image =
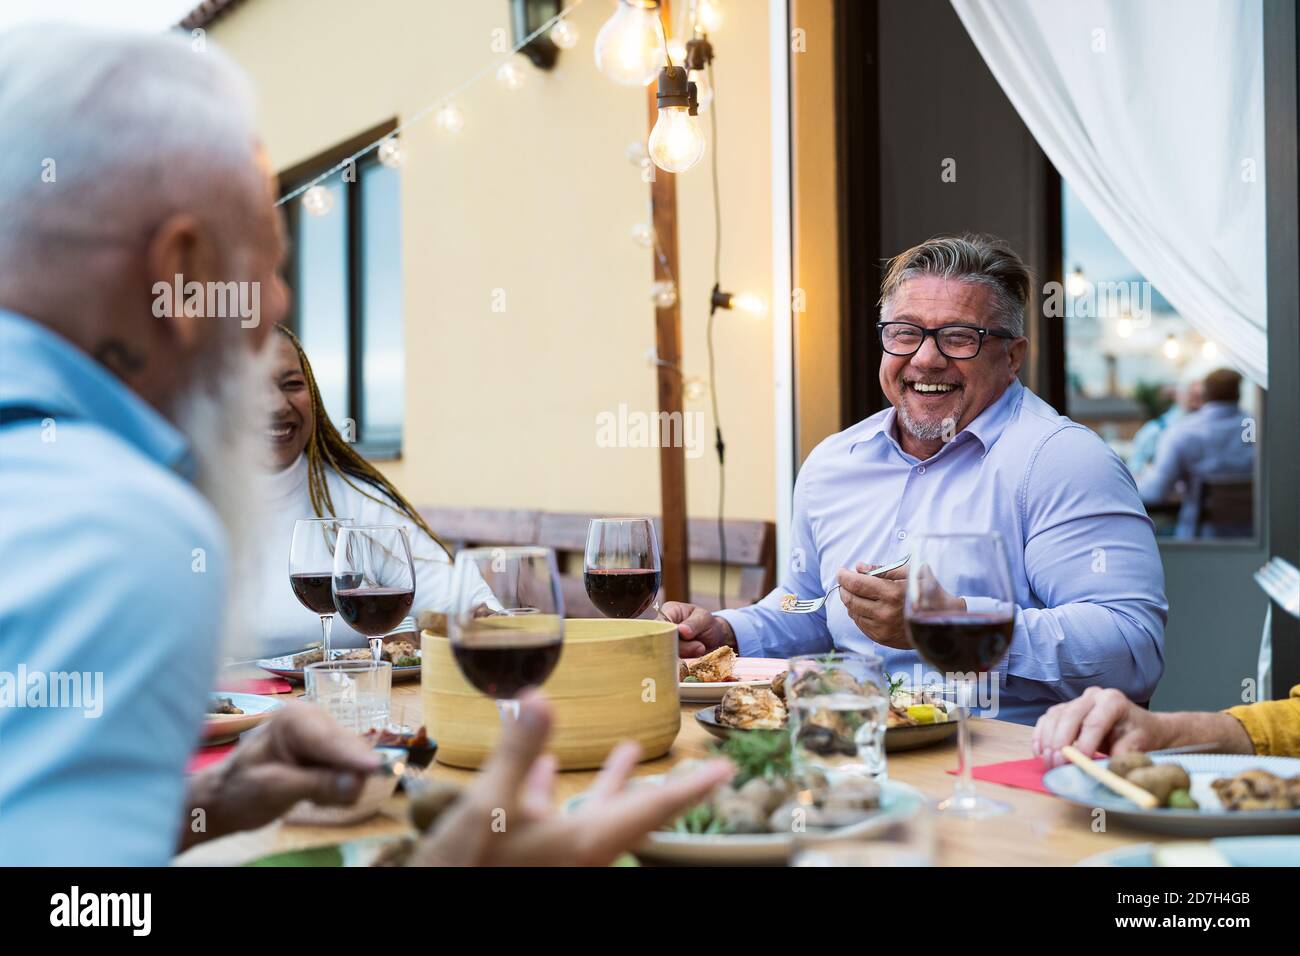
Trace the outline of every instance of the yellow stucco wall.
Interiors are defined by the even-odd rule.
[[[587,0],[572,16],[582,38],[550,74],[531,71],[526,88],[507,94],[490,75],[456,101],[467,117],[464,131],[452,139],[427,121],[406,132],[402,188],[406,394],[404,457],[383,467],[410,498],[420,504],[658,513],[658,450],[597,447],[597,415],[626,403],[632,411],[655,412],[655,379],[644,354],[654,341],[650,253],[630,240],[630,228],[648,217],[648,187],[624,155],[628,143],[646,135],[645,92],[608,82],[593,66],[592,40],[614,7],[609,0]],[[247,0],[211,27],[210,37],[250,71],[259,93],[261,132],[276,168],[287,168],[394,115],[400,121],[452,89],[494,59],[492,31],[509,27],[507,0]],[[727,286],[770,294],[771,266],[768,4],[760,0],[732,0],[715,42],[724,237],[723,274]],[[774,517],[772,321],[722,314],[716,328],[721,409],[728,445],[728,515],[734,517]],[[706,161],[678,178],[685,372],[706,375],[704,330],[712,275],[713,226],[708,165]],[[717,468],[711,449],[713,424],[706,397],[686,404],[702,417],[702,455],[687,462],[690,514],[708,517],[716,506]],[[506,313],[492,312],[494,290],[505,292]]]

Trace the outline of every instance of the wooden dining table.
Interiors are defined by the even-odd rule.
[[[1162,841],[1170,838],[1129,828],[1053,796],[1024,789],[977,781],[980,791],[1010,805],[1012,812],[981,820],[935,819],[935,864],[949,866],[1070,866],[1097,854],[1129,844]],[[399,792],[370,820],[345,826],[299,826],[277,822],[266,827],[209,841],[176,858],[181,865],[236,865],[271,854],[364,838],[410,834],[404,797]],[[888,778],[910,784],[935,803],[953,792],[957,754],[955,736],[941,745],[888,754]],[[993,719],[974,719],[973,726],[974,765],[1029,758],[1032,727]],[[711,704],[682,703],[682,729],[667,755],[638,764],[637,775],[664,773],[680,760],[709,757],[714,739],[694,720],[694,712]],[[393,685],[392,707],[405,723],[415,725],[423,719],[419,681]],[[559,803],[587,789],[598,771],[562,771],[555,784],[556,798]],[[476,771],[447,767],[435,761],[426,772],[435,777],[469,784]],[[286,698],[301,693],[297,687]]]

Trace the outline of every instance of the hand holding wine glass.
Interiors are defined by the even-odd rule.
[[[654,524],[649,518],[628,519],[593,519],[589,526],[584,559],[584,585],[591,602],[605,617],[622,618],[638,618],[656,601],[661,583],[661,565]]]
[[[486,547],[461,550],[456,557],[453,581],[453,606],[448,622],[453,655],[463,675],[474,687],[495,699],[503,721],[518,715],[517,697],[525,688],[540,685],[549,677],[560,657],[564,633],[564,603],[553,550],[536,547]]]
[[[1005,548],[999,533],[976,534],[922,534],[914,544],[903,613],[909,637],[922,659],[942,672],[956,687],[959,725],[959,774],[954,796],[939,805],[938,813],[961,818],[981,818],[1008,812],[1008,805],[976,794],[971,774],[971,748],[967,712],[972,704],[974,685],[983,677],[996,690],[997,680],[989,675],[1009,650],[1013,634],[1015,609]]]
[[[330,642],[332,620],[336,610],[332,590],[334,557],[340,530],[351,524],[351,518],[302,518],[294,523],[289,564],[290,585],[295,595],[306,608],[318,614],[321,618],[323,659],[329,661],[331,653]]]

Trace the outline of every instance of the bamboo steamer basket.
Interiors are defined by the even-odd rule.
[[[562,770],[599,768],[614,745],[629,738],[641,744],[644,761],[667,754],[681,727],[676,624],[658,620],[570,619],[565,622],[564,646],[557,666],[542,688],[556,714],[547,750],[555,755]],[[454,767],[477,768],[495,747],[502,731],[496,704],[466,681],[454,660],[448,638],[426,630],[422,632],[422,682],[423,708],[429,736],[437,742],[436,761]]]

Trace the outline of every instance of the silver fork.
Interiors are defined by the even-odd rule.
[[[837,584],[833,587],[822,597],[815,599],[808,599],[796,600],[788,606],[781,606],[780,610],[787,613],[802,614],[814,613],[820,610],[833,593],[841,586]],[[866,573],[869,576],[880,576],[905,566],[910,559],[910,555],[906,555],[900,559],[890,564],[882,566]]]
[[[1281,557],[1274,557],[1254,574],[1254,578],[1268,596],[1274,600],[1282,609],[1293,616],[1300,617],[1300,570]]]

